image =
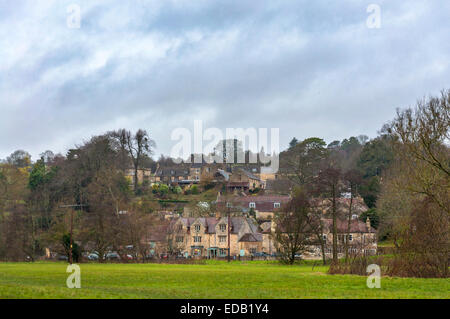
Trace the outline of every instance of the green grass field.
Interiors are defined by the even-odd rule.
[[[389,278],[382,276],[380,289],[370,289],[366,287],[366,277],[349,275],[326,275],[326,267],[321,266],[312,268],[311,264],[291,266],[280,265],[274,262],[233,262],[229,264],[221,261],[216,261],[203,265],[135,264],[81,264],[81,289],[70,289],[66,287],[67,275],[66,271],[67,263],[0,263],[0,298],[187,298],[450,298],[450,279]]]

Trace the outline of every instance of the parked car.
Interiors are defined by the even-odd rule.
[[[169,255],[166,253],[162,253],[161,255],[160,253],[160,258],[163,259],[168,259]]]
[[[99,259],[99,257],[96,253],[92,253],[87,256],[88,260],[95,261]]]
[[[65,255],[58,255],[57,259],[61,261],[68,261],[68,257]]]
[[[270,255],[265,252],[256,252],[255,254],[254,252],[254,257],[267,257]]]
[[[132,260],[135,258],[130,254],[126,254],[124,257],[124,259],[128,260]]]
[[[108,252],[106,255],[106,259],[109,260],[119,260],[120,258],[119,254],[118,254],[115,252]]]

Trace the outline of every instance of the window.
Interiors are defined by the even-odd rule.
[[[178,225],[178,231],[180,231],[184,228],[183,227],[182,225]]]
[[[177,236],[176,238],[176,242],[179,243],[183,242],[183,238],[184,240],[183,236]]]
[[[227,236],[219,236],[219,242],[222,243],[226,242],[227,238]]]
[[[256,248],[250,248],[250,250],[249,250],[251,254],[255,254],[256,252]]]
[[[274,204],[274,208],[280,208],[281,204],[279,202],[275,202]]]
[[[194,227],[195,231],[199,232],[200,230],[200,225],[195,225]]]
[[[231,208],[232,206],[230,202],[227,202],[226,205],[227,208]]]
[[[228,252],[228,249],[224,248],[219,248],[219,256],[226,256]]]
[[[323,236],[323,241],[327,241],[327,236],[325,233]]]
[[[250,202],[249,204],[249,208],[256,208],[256,206],[255,202]]]
[[[219,225],[220,229],[221,232],[225,232],[226,230],[226,224],[221,224]]]
[[[201,242],[201,236],[194,236],[194,242],[197,242],[195,243]]]
[[[353,238],[352,234],[349,234],[348,237],[348,241],[352,241],[353,239]]]

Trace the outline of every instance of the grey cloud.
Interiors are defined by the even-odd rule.
[[[142,126],[150,131],[158,144],[158,152],[169,153],[172,143],[169,138],[171,130],[177,127],[192,128],[194,119],[203,119],[207,127],[279,127],[283,146],[293,137],[321,136],[329,141],[359,134],[374,136],[383,123],[392,118],[396,107],[408,106],[424,95],[435,94],[441,89],[449,86],[450,54],[448,13],[450,5],[447,1],[378,1],[382,9],[382,28],[369,30],[365,24],[367,16],[366,7],[374,1],[348,1],[344,3],[333,1],[138,1],[134,4],[116,1],[79,1],[82,11],[82,27],[76,30],[65,27],[66,5],[73,2],[55,2],[42,8],[32,2],[22,2],[18,11],[13,10],[10,2],[0,2],[0,58],[7,62],[0,69],[0,159],[18,148],[28,149],[34,156],[47,149],[62,152],[94,134],[124,126],[134,130]],[[15,11],[11,17],[4,13]]]

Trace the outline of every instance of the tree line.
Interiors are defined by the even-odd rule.
[[[398,111],[396,117],[382,127],[377,137],[370,139],[363,135],[329,143],[318,137],[313,137],[300,141],[293,137],[288,149],[280,153],[280,176],[289,183],[289,190],[293,195],[293,200],[286,209],[295,214],[284,220],[279,219],[277,223],[299,236],[291,236],[285,258],[290,261],[303,247],[302,233],[308,232],[314,234],[323,251],[324,247],[320,234],[323,228],[313,199],[321,199],[327,206],[333,233],[332,262],[338,264],[336,222],[343,219],[350,225],[354,199],[361,196],[369,208],[360,218],[364,220],[369,217],[373,227],[378,229],[379,239],[392,240],[397,256],[389,267],[395,274],[411,274],[411,269],[416,269],[414,274],[448,275],[449,221],[449,164],[449,112],[450,90],[442,92],[440,96],[423,99],[413,107]],[[33,260],[42,255],[45,247],[54,246],[67,254],[68,215],[67,205],[75,205],[74,237],[83,249],[95,250],[103,257],[110,248],[120,252],[124,246],[133,246],[133,253],[143,259],[148,253],[148,247],[142,245],[142,241],[155,223],[154,209],[149,203],[137,200],[142,190],[138,187],[137,170],[143,167],[155,169],[157,164],[164,166],[175,165],[171,158],[162,156],[156,161],[151,158],[156,144],[145,129],[132,133],[124,128],[96,136],[70,150],[65,156],[47,151],[34,164],[27,152],[20,150],[13,153],[0,164],[0,260]],[[338,200],[345,193],[351,203],[344,214],[340,211]],[[133,170],[133,188],[125,173],[129,169]],[[164,189],[149,189],[148,192],[163,193]],[[124,211],[134,212],[131,214],[120,214]]]

